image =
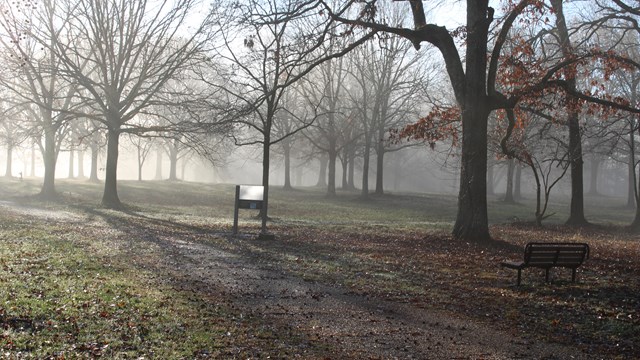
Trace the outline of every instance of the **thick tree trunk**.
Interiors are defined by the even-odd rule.
[[[463,116],[463,132],[460,179],[460,185],[458,197],[458,211],[453,233],[456,238],[477,241],[485,241],[490,239],[488,224],[487,202],[486,195],[487,132],[488,112],[480,102],[475,107],[471,107],[476,111],[464,111]]]
[[[42,189],[41,188],[40,196],[48,200],[55,199],[57,195],[55,188],[55,177],[57,154],[55,140],[55,135],[54,131],[49,129],[50,130],[45,130],[45,139],[43,159],[45,170]]]
[[[175,181],[178,180],[177,177],[177,168],[178,156],[178,152],[176,148],[172,143],[170,147],[170,152],[169,156],[170,160],[170,169],[169,180]]]
[[[488,225],[487,200],[487,149],[488,143],[487,132],[490,109],[488,107],[489,103],[486,92],[487,50],[488,16],[489,12],[487,0],[467,1],[467,23],[468,27],[465,81],[462,109],[462,133],[460,182],[458,198],[458,211],[452,234],[458,239],[479,242],[491,240]]]
[[[506,190],[504,200],[505,203],[513,204],[515,201],[513,191],[513,182],[514,176],[515,160],[511,157],[507,162],[507,169],[506,186]]]
[[[569,150],[571,165],[571,195],[570,214],[569,218],[566,222],[567,225],[571,225],[580,226],[588,224],[584,212],[583,165],[583,161],[581,143],[581,138],[579,126],[578,114],[572,111],[569,115]]]
[[[108,131],[107,154],[105,176],[105,183],[102,201],[102,205],[108,208],[118,209],[122,207],[122,204],[119,198],[117,188],[117,170],[119,151],[119,138],[120,134],[119,130],[113,129],[109,129]]]

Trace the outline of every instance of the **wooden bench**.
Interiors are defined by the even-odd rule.
[[[524,261],[518,262],[502,262],[500,266],[518,270],[517,286],[521,284],[521,271],[526,268],[531,267],[546,269],[545,278],[546,282],[549,282],[549,270],[554,267],[562,267],[572,269],[572,281],[575,282],[576,278],[576,269],[589,257],[589,246],[585,243],[549,243],[533,242],[527,244],[524,251]]]

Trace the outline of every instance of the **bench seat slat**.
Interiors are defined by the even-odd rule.
[[[501,266],[518,270],[518,285],[520,285],[520,271],[528,267],[542,268],[546,270],[546,276],[547,282],[549,269],[553,267],[561,267],[573,269],[572,280],[575,281],[575,275],[576,269],[580,266],[589,255],[589,246],[585,243],[540,243],[532,242],[525,245],[524,257],[524,261],[518,262],[513,262],[507,261],[501,263]]]

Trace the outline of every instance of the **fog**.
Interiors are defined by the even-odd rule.
[[[457,195],[459,164],[454,156],[431,149],[426,146],[418,146],[385,155],[384,186],[385,193],[420,193]],[[176,169],[177,180],[194,182],[237,184],[260,184],[262,175],[261,151],[259,147],[238,147],[226,159],[220,159],[217,167],[197,156],[184,157],[178,161]],[[624,164],[610,160],[602,163],[597,176],[597,194],[626,198],[628,189],[627,173]],[[12,155],[12,177],[42,177],[44,172],[42,156],[37,149],[33,155],[31,149],[15,149]],[[290,178],[294,187],[326,186],[326,177],[324,184],[320,184],[319,175],[320,160],[314,158],[310,159],[293,158]],[[142,168],[142,180],[169,180],[171,164],[166,152],[161,154],[161,163],[157,162],[157,150],[148,155]],[[119,157],[118,180],[138,180],[137,159],[135,152],[125,147]],[[499,198],[505,193],[507,178],[507,165],[505,161],[495,161],[492,166],[493,174],[493,189],[488,189],[488,193]],[[79,152],[75,151],[73,158],[73,178],[88,178],[92,166],[89,152],[84,152],[82,166],[79,160]],[[273,156],[270,172],[271,187],[283,186],[285,169],[282,156]],[[69,178],[70,151],[61,151],[57,161],[56,178],[61,179]],[[522,168],[521,191],[524,196],[534,197],[535,193],[535,183],[527,168]],[[566,175],[552,191],[551,198],[566,199],[570,194],[570,178]],[[361,160],[357,159],[355,167],[354,182],[357,189],[361,188],[362,177]],[[585,193],[592,193],[590,167],[588,162],[585,171]],[[105,156],[101,154],[98,161],[98,179],[104,180]],[[6,148],[0,147],[0,169],[5,173],[7,164]],[[370,171],[370,193],[375,189],[376,169]],[[336,178],[339,189],[342,184],[342,168],[338,162]],[[35,162],[32,168],[32,158]]]

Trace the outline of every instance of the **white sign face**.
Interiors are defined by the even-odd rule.
[[[240,185],[239,200],[246,200],[261,201],[263,200],[264,188],[263,186],[258,186]]]

